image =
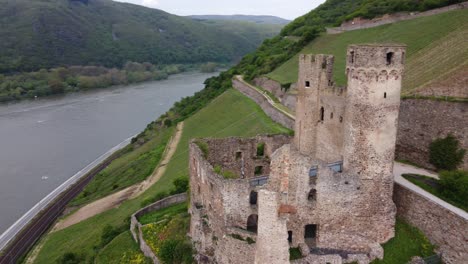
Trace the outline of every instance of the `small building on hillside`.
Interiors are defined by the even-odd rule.
[[[190,177],[191,193],[190,206],[191,220],[190,235],[198,253],[199,263],[256,263],[281,264],[290,262],[290,252],[299,251],[303,257],[291,263],[368,263],[374,259],[383,257],[383,250],[380,244],[387,242],[394,234],[396,208],[392,200],[393,186],[393,165],[400,101],[401,83],[404,65],[405,45],[388,45],[368,44],[364,45],[353,45],[348,48],[346,73],[348,80],[347,88],[337,88],[332,80],[334,57],[329,55],[301,55],[299,62],[299,75],[294,138],[284,135],[264,136],[248,139],[235,138],[221,139],[196,139],[190,145]]]

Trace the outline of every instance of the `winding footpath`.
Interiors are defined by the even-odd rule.
[[[424,175],[438,179],[439,177],[436,173],[423,169],[413,166],[401,163],[395,162],[393,171],[394,177],[394,181],[399,184],[430,200],[439,205],[468,220],[468,213],[463,210],[448,203],[430,193],[415,185],[401,176],[404,174],[417,174]],[[263,96],[265,97],[270,104],[272,106],[279,111],[290,117],[295,120],[295,115],[283,109],[284,105],[278,106],[278,103],[277,103],[265,93],[256,87],[250,84],[244,80],[242,76],[238,75],[235,78]]]
[[[163,156],[163,158],[152,174],[152,175],[142,182],[126,188],[118,192],[105,197],[86,205],[71,215],[56,224],[53,231],[61,230],[85,220],[89,218],[111,209],[116,208],[126,201],[137,197],[147,190],[160,179],[166,170],[167,163],[171,160],[180,141],[184,125],[181,121],[177,126],[175,134],[171,139],[167,146]]]

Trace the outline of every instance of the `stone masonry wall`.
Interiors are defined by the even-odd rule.
[[[398,211],[398,215],[424,232],[431,242],[439,247],[438,251],[442,253],[442,257],[445,263],[456,264],[468,263],[468,220],[435,203],[404,187],[395,183],[394,192],[394,200],[397,206]]]
[[[286,94],[286,93],[282,88],[280,83],[270,79],[266,77],[258,77],[253,80],[254,85],[259,86],[275,95],[278,99],[282,100]]]
[[[276,122],[290,129],[294,129],[294,120],[289,117],[278,111],[272,106],[269,103],[266,98],[243,83],[233,78],[233,87],[239,91],[255,101],[263,110],[266,114]]]
[[[141,209],[131,216],[131,221],[130,230],[134,239],[139,245],[141,250],[145,256],[152,259],[153,263],[158,264],[160,263],[156,255],[155,254],[146,242],[143,237],[142,226],[137,219],[147,213],[163,209],[171,206],[177,204],[187,201],[187,193],[182,193],[165,198],[154,203],[148,206]]]
[[[422,166],[429,168],[433,168],[429,161],[429,146],[432,141],[438,138],[444,137],[451,133],[460,141],[462,147],[468,150],[468,103],[460,103],[413,99],[402,100],[398,128],[396,153],[397,159],[408,160]],[[468,169],[468,154],[467,154],[461,167],[466,170]]]

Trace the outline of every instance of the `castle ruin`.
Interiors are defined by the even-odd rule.
[[[198,139],[191,142],[190,149],[191,221],[190,232],[201,263],[258,263],[281,264],[290,262],[290,249],[299,249],[303,257],[290,263],[370,263],[374,258],[383,258],[383,250],[380,244],[387,242],[394,234],[396,208],[392,200],[393,186],[393,165],[400,100],[401,84],[406,47],[402,45],[353,45],[348,48],[346,73],[348,80],[347,88],[336,87],[332,79],[334,59],[331,55],[301,55],[299,61],[299,75],[294,138],[284,135],[260,136],[250,139],[233,138],[223,139]]]

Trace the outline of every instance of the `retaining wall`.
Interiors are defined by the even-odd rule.
[[[131,221],[130,230],[134,239],[139,245],[141,250],[145,256],[152,259],[153,263],[158,264],[160,263],[157,257],[146,242],[143,237],[142,228],[143,226],[139,223],[138,218],[147,213],[163,209],[169,207],[173,205],[182,203],[187,201],[187,193],[182,193],[165,198],[154,203],[138,211],[131,216]]]
[[[401,101],[397,140],[396,153],[397,159],[408,160],[421,166],[432,169],[432,165],[429,162],[429,145],[435,139],[444,137],[450,134],[454,135],[459,141],[462,148],[468,149],[468,103],[460,103],[439,101],[416,99],[406,99]],[[461,168],[468,170],[468,154],[466,154]]]
[[[387,24],[389,24],[401,21],[409,20],[421,17],[430,16],[447,12],[455,10],[464,9],[468,8],[468,2],[464,2],[462,3],[456,4],[423,12],[403,12],[392,14],[387,14],[381,17],[376,18],[368,20],[359,17],[352,19],[354,20],[344,22],[340,27],[327,28],[327,34],[338,34],[343,32],[375,27]]]
[[[290,129],[294,129],[294,119],[284,114],[272,106],[265,97],[255,90],[244,83],[234,78],[233,81],[233,87],[256,102],[269,117],[276,122]]]
[[[438,252],[442,254],[442,257],[445,263],[456,264],[468,263],[468,220],[465,218],[447,209],[425,197],[395,182],[394,195],[394,200],[397,206],[397,214],[403,219],[420,229],[429,239],[432,243],[438,246]]]

